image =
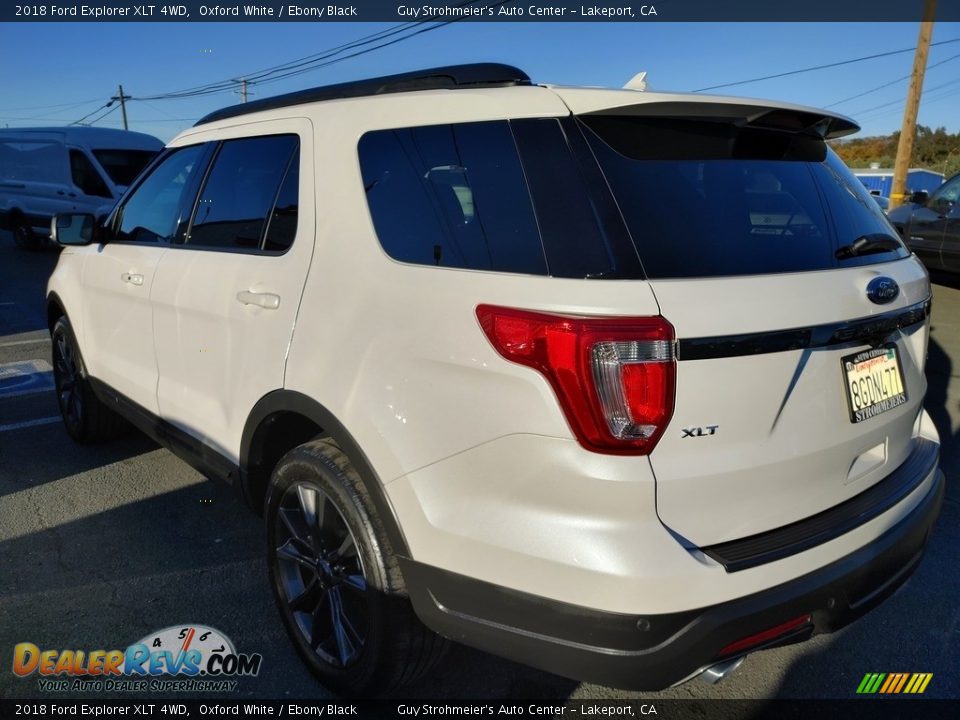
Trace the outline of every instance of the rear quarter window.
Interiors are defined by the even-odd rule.
[[[378,238],[384,250],[394,259],[414,264],[546,275],[546,263],[522,168],[508,123],[496,122],[422,127],[371,132],[362,136],[358,148],[366,196]]]

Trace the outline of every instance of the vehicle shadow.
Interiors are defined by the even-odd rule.
[[[101,469],[105,476],[104,482],[109,484],[108,467],[159,449],[157,445],[140,432],[132,431],[109,443],[97,445],[80,445],[72,441],[63,426],[57,423],[0,433],[0,503],[5,495],[37,487],[74,475],[93,470]]]
[[[925,556],[913,577],[891,597],[847,628],[833,635],[817,637],[808,644],[809,649],[785,667],[782,682],[776,694],[778,698],[811,698],[822,699],[857,698],[856,689],[866,673],[931,672],[934,677],[924,694],[925,698],[955,699],[960,696],[960,680],[955,671],[960,664],[960,576],[956,571],[956,548],[960,540],[960,505],[953,501],[947,501],[931,534]]]
[[[0,341],[5,336],[47,329],[44,305],[47,281],[57,262],[59,251],[55,248],[27,251],[16,247],[9,232],[1,232],[0,237]]]
[[[260,675],[240,682],[239,696],[263,698],[328,698],[332,695],[310,675],[288,639],[271,595],[265,560],[263,523],[235,499],[232,489],[184,469],[179,461],[163,452],[150,462],[155,472],[144,474],[141,463],[121,463],[103,471],[95,481],[64,473],[65,484],[84,483],[82,492],[43,492],[23,509],[28,530],[19,534],[0,519],[0,580],[0,616],[18,620],[0,624],[0,647],[6,654],[16,643],[28,641],[47,648],[124,648],[150,633],[179,624],[204,624],[226,633],[241,652],[259,652],[265,657]],[[453,698],[566,698],[578,683],[507,662],[461,646],[453,646],[441,668],[421,681],[397,691],[394,697]],[[0,697],[42,697],[34,677],[23,680],[0,672]],[[149,484],[166,470],[189,485],[148,497]],[[120,443],[143,448],[143,442],[132,437]],[[10,513],[13,503],[6,497],[0,508]]]
[[[931,337],[928,348],[928,355],[926,368],[927,388],[924,406],[933,421],[941,440],[941,467],[948,476],[948,495],[952,484],[949,479],[957,477],[960,463],[960,429],[954,433],[951,409],[955,412],[960,411],[960,401],[953,401],[949,392],[953,371],[953,366],[948,354],[937,340]],[[950,402],[956,402],[956,407],[950,408]]]
[[[929,270],[931,284],[941,285],[955,289],[960,289],[960,275],[934,270]]]

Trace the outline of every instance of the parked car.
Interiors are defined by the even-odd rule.
[[[948,180],[931,194],[923,191],[913,193],[907,202],[888,213],[890,220],[907,244],[929,269],[960,273],[960,173]]]
[[[26,249],[36,248],[49,236],[51,219],[55,214],[75,212],[100,214],[109,212],[116,200],[144,167],[163,147],[163,142],[147,134],[111,129],[73,126],[60,128],[20,128],[0,130],[0,227],[10,230],[17,245]]]
[[[534,85],[522,71],[503,65],[466,65],[301,91],[215,111],[175,138],[102,224],[84,214],[58,215],[54,235],[64,248],[47,290],[55,382],[65,428],[80,443],[107,440],[132,422],[212,478],[225,480],[266,520],[270,584],[292,642],[307,665],[329,687],[347,695],[374,692],[412,680],[436,665],[448,638],[562,675],[623,687],[661,689],[710,669],[715,678],[734,669],[746,653],[837,630],[893,593],[915,571],[944,496],[937,432],[923,407],[930,299],[929,278],[867,193],[824,141],[858,129],[849,118],[774,101]]]

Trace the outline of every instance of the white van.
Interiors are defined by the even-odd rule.
[[[63,127],[59,128],[20,128],[0,130],[0,226],[11,231],[17,246],[28,249],[35,248],[49,235],[51,218],[57,213],[84,212],[99,215],[108,211],[135,177],[163,147],[163,142],[147,134],[114,129],[85,127]]]

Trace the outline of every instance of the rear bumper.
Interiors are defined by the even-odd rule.
[[[403,561],[402,567],[413,605],[419,617],[432,629],[454,640],[500,656],[567,677],[629,689],[652,690],[671,686],[714,664],[736,657],[736,652],[722,658],[720,650],[737,641],[809,614],[810,621],[751,650],[804,640],[814,634],[832,632],[861,616],[898,589],[918,566],[931,529],[939,513],[944,493],[944,477],[935,465],[923,475],[932,479],[924,496],[906,516],[871,543],[819,569],[769,589],[715,605],[678,613],[645,616],[597,611],[490,584],[413,561]]]

